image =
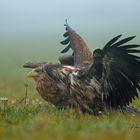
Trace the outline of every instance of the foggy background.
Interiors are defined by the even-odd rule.
[[[9,34],[13,34],[22,33],[26,34],[27,33],[48,33],[59,32],[63,30],[63,24],[65,19],[67,18],[70,25],[75,28],[81,32],[86,32],[88,35],[88,32],[93,33],[94,37],[94,32],[105,32],[107,33],[117,31],[121,31],[125,33],[132,32],[140,32],[139,26],[140,22],[140,0],[119,0],[115,1],[111,0],[11,0],[0,0],[0,31],[4,34],[0,36],[5,36]]]
[[[65,31],[63,26],[66,18],[67,18],[69,25],[81,35],[92,50],[98,47],[103,47],[103,45],[113,37],[119,34],[123,34],[124,37],[133,35],[137,36],[134,41],[136,43],[140,43],[140,0],[115,0],[117,1],[109,0],[0,0],[0,61],[1,65],[0,74],[2,75],[7,71],[11,73],[16,71],[20,73],[23,69],[22,70],[22,65],[25,61],[30,60],[43,60],[54,61],[56,62],[61,50],[65,47],[58,43],[64,39],[62,35]]]

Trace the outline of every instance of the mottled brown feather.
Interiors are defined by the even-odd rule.
[[[40,73],[39,77],[36,79],[35,80],[37,84],[36,88],[38,92],[44,100],[45,100],[51,103],[56,106],[56,107],[61,109],[62,108],[70,108],[75,106],[75,102],[71,97],[69,93],[69,88],[70,84],[67,77],[65,77],[65,82],[61,81],[58,82],[47,74],[48,73],[41,72],[43,73]],[[66,74],[62,75],[65,76],[66,76]],[[60,71],[57,69],[56,69],[56,70]]]
[[[75,66],[80,65],[86,64],[91,62],[92,60],[92,53],[88,47],[85,42],[80,35],[79,35],[73,30],[69,27],[68,29],[70,33],[70,40],[72,48],[74,52],[74,64]]]

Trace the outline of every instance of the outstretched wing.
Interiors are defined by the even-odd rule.
[[[36,68],[44,65],[51,64],[53,63],[49,62],[44,62],[32,61],[28,61],[29,62],[25,62],[23,65],[24,68]]]
[[[73,55],[74,59],[74,64],[75,66],[89,64],[91,62],[92,58],[92,53],[82,38],[82,37],[79,36],[67,23],[67,21],[65,25],[66,27],[66,34],[65,32],[63,36],[67,39],[63,40],[65,41],[59,42],[63,45],[67,45],[67,47],[61,51],[61,53],[65,53],[71,48],[73,51],[74,57]]]
[[[132,44],[126,45],[124,44],[131,40],[136,36],[129,37],[121,40],[117,42],[117,40],[122,36],[120,35],[108,42],[102,50],[100,49],[95,50],[93,54],[93,60],[92,64],[81,72],[81,76],[86,76],[84,77],[91,80],[93,77],[97,79],[101,84],[102,91],[101,95],[103,100],[110,106],[115,108],[125,106],[129,104],[136,96],[138,99],[138,93],[140,90],[139,81],[140,83],[140,57],[135,55],[135,54],[140,52],[138,48],[140,45]]]

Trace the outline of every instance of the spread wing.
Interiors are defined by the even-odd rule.
[[[101,96],[104,101],[110,106],[115,108],[125,106],[132,102],[132,99],[138,98],[138,93],[140,90],[140,84],[139,86],[140,78],[140,57],[135,55],[136,53],[140,53],[139,49],[140,45],[132,44],[127,44],[129,45],[124,44],[126,43],[134,38],[135,36],[130,37],[117,41],[121,36],[122,35],[119,35],[107,43],[102,50],[100,49],[95,50],[93,54],[93,61],[91,65],[83,70],[81,70],[81,76],[85,76],[86,79],[90,79],[91,82],[93,78],[96,78],[101,84],[102,91]],[[92,82],[91,85],[92,87]]]
[[[62,50],[61,53],[65,53],[71,48],[73,50],[73,54],[74,64],[76,66],[80,65],[84,65],[90,63],[92,59],[92,53],[88,47],[85,42],[80,35],[77,34],[67,23],[67,21],[65,25],[66,27],[66,31],[63,36],[67,39],[63,40],[65,41],[59,42],[63,45],[67,45],[67,47],[64,47],[66,48]]]
[[[66,45],[68,44],[68,46],[60,52],[62,53],[66,53],[70,48],[73,50],[73,54],[71,55],[63,55],[58,58],[61,64],[66,65],[73,65],[77,66],[78,65],[82,65],[89,64],[91,62],[92,58],[92,54],[90,50],[87,46],[83,39],[66,23],[65,25],[66,27],[66,32],[63,36],[67,38],[65,40],[61,42],[61,44]],[[44,62],[28,61],[30,62],[26,62],[23,66],[25,68],[34,68],[39,67],[43,65],[48,63],[49,62]]]
[[[24,68],[36,68],[44,65],[51,64],[53,63],[49,62],[44,62],[32,61],[28,61],[29,62],[25,62],[23,65]]]

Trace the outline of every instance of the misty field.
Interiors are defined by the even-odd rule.
[[[58,44],[52,41],[54,39],[41,38],[37,40],[31,40],[18,38],[16,42],[14,39],[6,41],[1,39],[0,46],[1,46],[0,57],[1,68],[0,73],[0,98],[4,97],[8,98],[8,103],[4,105],[3,101],[0,101],[0,140],[42,140],[46,139],[65,140],[71,140],[78,139],[76,140],[95,139],[99,140],[101,139],[106,140],[110,139],[117,140],[123,139],[121,140],[138,140],[140,136],[140,117],[132,114],[120,112],[116,112],[108,115],[95,116],[86,114],[81,118],[75,113],[71,110],[58,110],[52,105],[42,100],[35,89],[35,82],[32,80],[27,78],[26,73],[30,70],[26,70],[22,68],[22,64],[27,60],[43,60],[56,61],[58,55],[61,48]],[[140,101],[138,100],[132,103],[134,107],[140,108]],[[28,85],[28,93],[25,102],[24,98],[26,95],[26,85]],[[53,44],[45,45],[49,42],[53,42]],[[54,46],[53,50],[50,46]]]

